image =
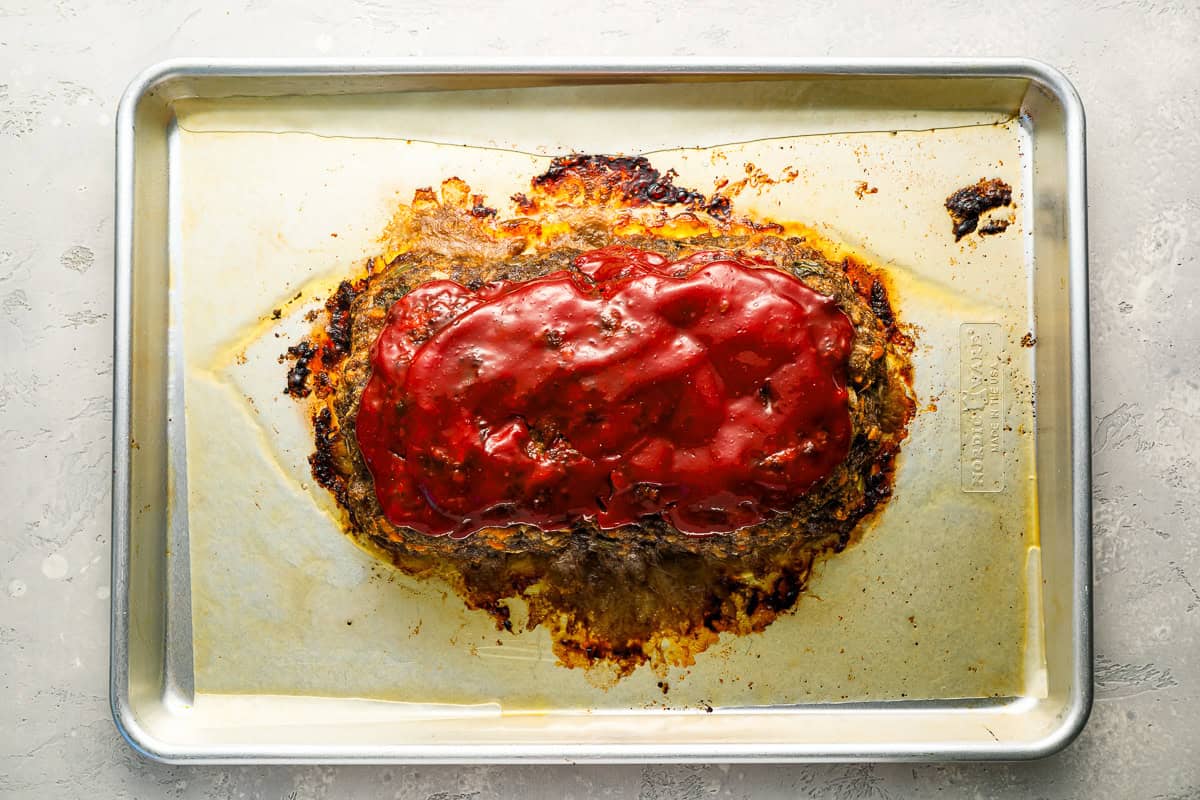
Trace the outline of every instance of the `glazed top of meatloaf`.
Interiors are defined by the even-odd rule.
[[[613,543],[646,538],[673,550],[726,556],[753,548],[783,547],[796,539],[844,548],[857,522],[890,493],[891,462],[905,433],[911,405],[906,379],[907,361],[896,353],[893,340],[895,322],[884,287],[874,278],[864,287],[862,274],[854,274],[798,239],[763,234],[747,236],[710,236],[676,240],[647,237],[592,237],[587,246],[617,244],[676,261],[699,255],[701,261],[723,258],[791,275],[814,292],[832,299],[853,333],[844,354],[845,408],[849,429],[844,449],[815,482],[783,498],[773,496],[770,508],[747,524],[736,524],[746,516],[714,520],[710,532],[667,512],[632,515],[606,523],[603,515],[575,515],[557,522],[483,521],[452,531],[396,523],[380,503],[380,492],[369,461],[374,431],[367,442],[360,442],[364,395],[372,379],[372,351],[388,323],[388,310],[416,288],[446,280],[475,293],[497,282],[525,282],[558,273],[578,279],[584,246],[562,247],[530,255],[499,256],[495,253],[441,253],[417,249],[398,256],[386,268],[370,275],[358,292],[343,292],[344,313],[332,321],[347,350],[333,399],[318,421],[318,451],[314,457],[314,474],[338,496],[357,532],[385,551],[419,550],[475,558],[491,553],[545,552],[564,547],[574,533]]]

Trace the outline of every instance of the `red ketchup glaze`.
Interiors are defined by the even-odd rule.
[[[696,535],[730,531],[766,520],[829,475],[848,453],[852,433],[845,379],[854,328],[835,302],[764,261],[704,252],[673,263],[658,255],[618,246],[579,255],[576,268],[521,282],[498,282],[474,291],[447,280],[426,283],[393,304],[371,354],[372,374],[361,398],[355,433],[388,521],[429,535],[464,537],[484,527],[523,523],[559,530],[584,517],[607,530],[658,513],[679,530]]]

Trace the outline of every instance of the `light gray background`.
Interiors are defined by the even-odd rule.
[[[1200,798],[1200,561],[1195,530],[1200,500],[1200,328],[1194,296],[1200,288],[1200,3],[1113,0],[1102,4],[939,0],[714,3],[646,4],[629,2],[455,3],[310,0],[292,5],[266,0],[85,3],[81,0],[0,0],[0,509],[0,797],[288,798],[409,797],[425,800],[598,797],[1067,798],[1081,797]],[[143,762],[123,744],[110,721],[107,698],[113,178],[113,119],[119,94],[136,71],[162,58],[184,56],[728,55],[850,56],[1019,55],[1038,57],[1063,69],[1081,92],[1088,115],[1095,463],[1097,701],[1090,723],[1078,742],[1059,756],[1033,764],[746,767],[363,767],[171,768]]]

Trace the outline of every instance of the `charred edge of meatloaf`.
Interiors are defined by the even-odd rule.
[[[590,667],[603,662],[624,676],[643,663],[687,665],[723,632],[742,634],[760,631],[797,604],[815,559],[844,549],[854,540],[859,524],[891,496],[894,462],[913,410],[907,354],[912,342],[899,329],[883,281],[853,261],[831,262],[801,240],[762,236],[704,237],[678,241],[639,236],[615,240],[610,236],[600,244],[622,243],[678,259],[700,250],[725,250],[766,256],[816,290],[835,298],[854,326],[855,336],[849,367],[854,435],[847,458],[826,480],[798,500],[793,510],[738,532],[688,537],[656,517],[608,531],[582,520],[568,530],[550,531],[527,525],[485,529],[464,540],[431,537],[387,523],[375,495],[373,482],[352,434],[359,400],[370,374],[369,351],[392,304],[417,285],[438,276],[476,287],[494,279],[524,280],[571,267],[579,247],[502,259],[414,252],[401,255],[383,270],[368,275],[349,311],[351,346],[343,362],[332,402],[314,418],[317,449],[313,457],[314,476],[333,493],[349,515],[349,533],[363,546],[409,575],[440,578],[451,585],[469,607],[489,613],[500,629],[513,629],[508,601],[521,597],[529,611],[524,626],[549,628],[557,657],[568,666]]]
[[[281,362],[291,361],[292,365],[287,372],[284,393],[299,399],[307,397],[315,391],[318,398],[325,398],[333,392],[333,385],[329,374],[351,350],[351,310],[355,299],[365,288],[368,282],[365,278],[354,282],[343,280],[332,295],[325,301],[323,308],[326,320],[319,344],[306,339],[288,348],[280,358]],[[273,313],[273,318],[280,318]]]
[[[339,461],[336,450],[341,440],[341,431],[335,426],[331,409],[326,406],[318,409],[311,417],[314,433],[315,451],[308,457],[311,473],[318,484],[333,494],[339,505],[349,509],[349,500],[347,496],[346,478],[339,468]]]
[[[366,281],[362,280],[353,283],[347,280],[342,280],[334,293],[325,303],[328,321],[326,327],[327,340],[323,345],[321,353],[323,363],[330,366],[338,364],[351,349],[351,311],[355,298],[365,289]]]
[[[728,198],[715,193],[710,197],[696,190],[684,188],[674,183],[677,173],[673,170],[662,172],[653,166],[646,156],[622,156],[575,154],[553,159],[550,168],[532,180],[532,187],[554,191],[567,182],[575,180],[588,187],[589,193],[604,195],[612,192],[628,202],[661,205],[682,205],[705,212],[717,219],[728,220],[733,206]]]
[[[289,346],[280,361],[291,361],[292,365],[287,372],[284,393],[299,399],[307,397],[312,392],[308,382],[312,371],[312,362],[319,350],[306,339],[293,346]]]

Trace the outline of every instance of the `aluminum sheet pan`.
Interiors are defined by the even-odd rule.
[[[115,461],[113,702],[118,723],[138,749],[165,760],[620,760],[1013,757],[1043,754],[1070,741],[1090,706],[1086,413],[1086,308],[1082,205],[1082,121],[1077,99],[1057,73],[1029,62],[845,65],[771,62],[755,65],[225,65],[167,64],[131,86],[119,118],[117,400]],[[303,329],[303,312],[371,250],[395,203],[454,174],[495,200],[524,189],[554,153],[640,152],[699,188],[746,171],[796,178],[758,185],[734,198],[737,210],[809,223],[885,267],[894,278],[902,316],[921,328],[915,368],[920,412],[902,458],[895,498],[858,545],[822,565],[796,611],[758,635],[723,640],[688,668],[657,676],[647,669],[606,688],[556,664],[543,631],[502,636],[443,587],[398,576],[357,550],[337,529],[329,499],[308,487],[306,423],[298,406],[280,395],[279,351]],[[1014,224],[1001,236],[954,241],[942,203],[948,193],[987,174],[1014,185]],[[278,324],[262,318],[281,304],[290,311]]]

